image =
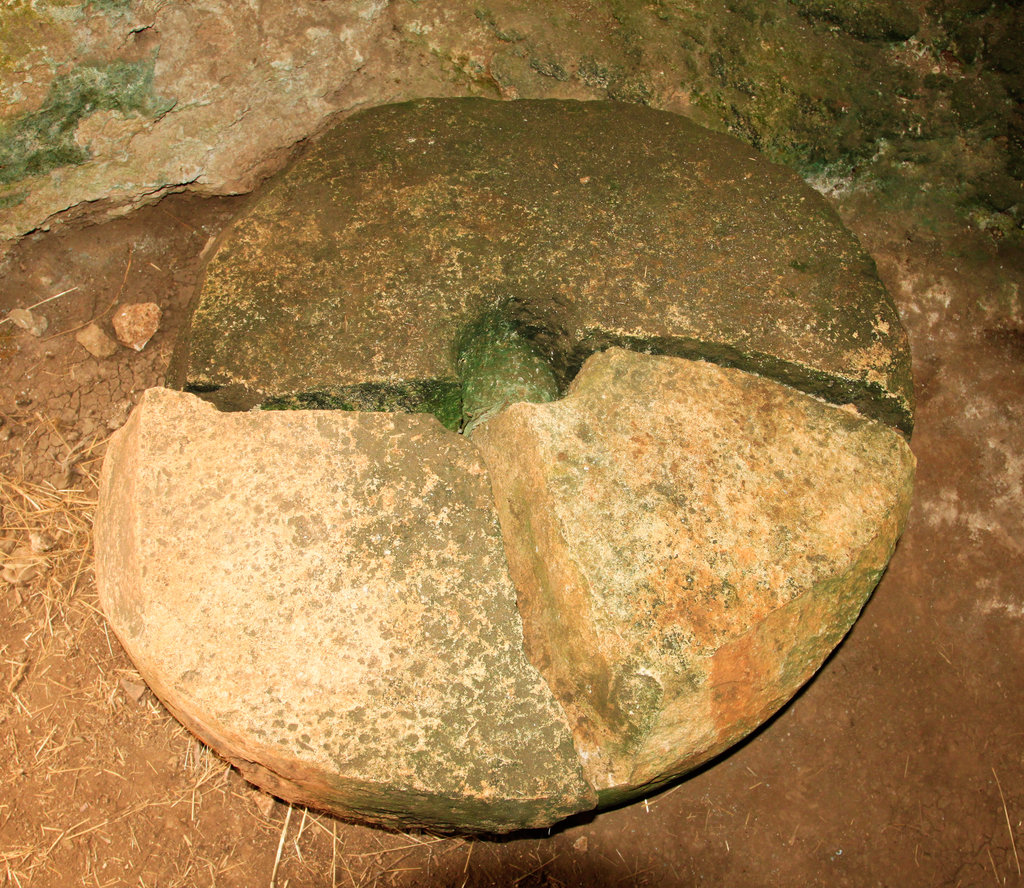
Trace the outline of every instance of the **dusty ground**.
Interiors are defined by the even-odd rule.
[[[89,546],[90,518],[103,439],[122,422],[139,391],[159,383],[195,280],[199,252],[240,203],[177,196],[113,223],[37,236],[21,245],[0,274],[0,310],[27,307],[70,289],[37,309],[50,323],[42,338],[0,323],[0,547],[36,546],[41,573],[23,585],[0,584],[0,886],[269,886],[337,885],[1020,886],[1024,846],[1024,532],[1024,255],[1006,242],[916,214],[882,210],[870,194],[841,197],[841,212],[875,257],[910,331],[917,377],[918,423],[913,443],[919,462],[916,504],[891,567],[850,637],[798,698],[743,746],[659,796],[544,835],[482,841],[384,833],[263,797],[183,730],[143,686],[97,610]],[[78,344],[72,331],[96,318],[106,327],[117,304],[153,300],[165,310],[160,331],[146,349],[97,361]]]

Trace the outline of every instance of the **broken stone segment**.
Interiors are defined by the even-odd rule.
[[[142,350],[159,329],[162,311],[155,302],[124,304],[112,316],[112,325],[119,341],[124,345],[138,351]]]
[[[653,357],[615,349],[589,358],[565,399],[552,404],[517,404],[478,427],[473,437],[490,470],[512,575],[518,589],[528,654],[568,713],[587,776],[607,803],[644,791],[701,764],[760,725],[798,690],[850,628],[883,571],[907,517],[915,462],[903,437],[891,428],[750,373],[675,357]]]
[[[500,310],[536,341],[565,385],[589,353],[614,345],[714,360],[768,375],[837,403],[854,403],[865,413],[909,432],[912,426],[912,390],[907,339],[873,264],[827,203],[792,172],[765,161],[745,144],[674,115],[640,106],[607,102],[531,101],[501,102],[469,98],[427,100],[373,108],[346,118],[253,202],[230,229],[206,269],[187,335],[181,337],[169,384],[196,392],[227,409],[245,409],[268,400],[297,397],[359,409],[417,409],[415,385],[443,403],[459,394],[453,344],[459,332],[485,312]]]
[[[596,803],[596,794],[584,780],[564,715],[524,653],[522,632],[486,471],[473,445],[424,415],[304,411],[223,414],[192,395],[159,389],[147,391],[125,427],[113,437],[103,470],[96,528],[97,576],[101,603],[121,642],[148,683],[180,720],[239,767],[247,778],[284,799],[391,826],[497,832],[547,825]]]

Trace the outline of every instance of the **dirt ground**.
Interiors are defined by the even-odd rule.
[[[0,269],[0,310],[38,305],[50,326],[40,337],[0,323],[0,547],[35,549],[37,576],[20,585],[0,582],[0,886],[483,886],[663,885],[668,886],[1021,886],[1024,851],[1024,337],[1024,254],[1007,241],[917,213],[884,210],[870,193],[837,198],[841,212],[875,258],[910,332],[916,371],[918,481],[909,526],[884,579],[850,636],[798,698],[740,747],[654,798],[543,833],[492,841],[393,833],[357,826],[264,796],[182,729],[144,686],[98,612],[91,564],[90,523],[104,439],[123,422],[139,392],[160,382],[194,285],[203,248],[241,203],[179,195],[113,222],[35,235],[21,244]],[[124,348],[99,361],[78,344],[73,331],[94,319],[107,329],[117,305],[150,300],[164,309],[160,331],[141,353]]]

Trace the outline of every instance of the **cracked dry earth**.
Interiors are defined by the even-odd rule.
[[[186,733],[144,687],[97,610],[89,533],[99,463],[107,434],[122,423],[140,391],[161,381],[207,242],[241,206],[240,200],[175,196],[114,222],[34,235],[9,255],[1,275],[0,306],[5,313],[70,290],[36,309],[50,324],[38,339],[9,323],[0,324],[0,545],[35,562],[24,582],[0,586],[0,886],[254,886],[447,885],[1020,886],[1024,833],[1024,588],[1020,575],[1024,510],[1024,258],[1019,248],[943,221],[927,227],[914,214],[882,209],[869,193],[839,198],[839,209],[875,259],[909,329],[916,371],[918,481],[909,527],[881,584],[852,633],[805,690],[752,738],[698,773],[645,801],[555,830],[492,841],[391,833],[350,824],[261,795]],[[110,358],[94,359],[76,342],[75,330],[96,319],[111,335],[110,318],[120,304],[153,301],[164,311],[159,332],[140,353],[121,347]]]

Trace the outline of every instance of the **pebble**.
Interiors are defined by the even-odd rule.
[[[7,558],[3,566],[2,575],[3,580],[15,586],[24,585],[41,574],[46,560],[32,552],[31,548],[24,546],[20,546]]]
[[[17,326],[27,331],[35,337],[39,337],[45,332],[48,327],[48,322],[45,316],[34,313],[27,309],[12,309],[8,314],[8,319]]]
[[[160,308],[155,302],[125,304],[120,307],[112,318],[112,323],[118,339],[121,343],[137,351],[142,350],[159,328],[162,313]]]
[[[120,680],[120,684],[128,700],[135,704],[139,703],[147,688],[145,684],[141,682],[132,681],[123,677]]]
[[[117,343],[109,336],[95,323],[91,323],[76,334],[75,339],[88,353],[99,359],[111,357],[117,350]]]
[[[44,531],[32,531],[29,536],[30,548],[33,553],[39,554],[49,551],[54,548],[56,542],[52,535]]]
[[[274,796],[254,788],[251,792],[251,796],[255,805],[264,818],[268,820],[271,819],[276,808],[276,800]]]

